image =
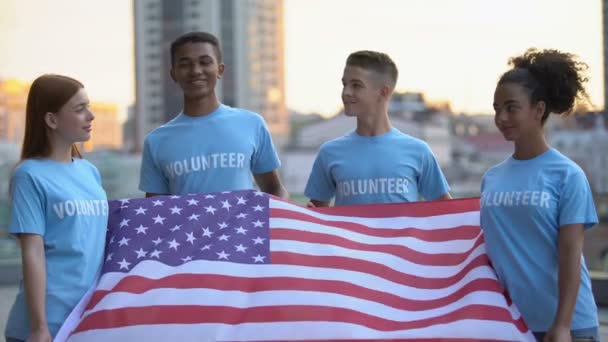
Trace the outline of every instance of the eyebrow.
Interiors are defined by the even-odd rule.
[[[515,104],[519,104],[518,101],[511,99],[506,101],[502,104],[504,105]],[[495,103],[493,103],[493,106],[495,107],[498,105]]]
[[[178,62],[189,61],[192,59],[196,59],[209,58],[213,59],[213,57],[211,55],[207,54],[203,55],[201,55],[197,57],[192,58],[186,57],[180,57],[178,60]]]
[[[83,106],[85,106],[89,105],[90,102],[88,101],[86,102],[82,102],[73,106],[73,108],[77,108]]]

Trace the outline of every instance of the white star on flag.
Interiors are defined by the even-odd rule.
[[[163,201],[159,200],[154,200],[153,202],[153,206],[161,206],[165,203]]]
[[[168,242],[169,244],[169,248],[172,248],[176,250],[177,252],[177,250],[180,245],[174,238],[173,240]]]
[[[253,238],[254,244],[263,244],[263,243],[265,239],[260,237],[258,237],[254,239]]]
[[[228,212],[229,210],[232,206],[228,201],[229,200],[224,200],[226,201],[221,201],[222,205],[222,208],[226,209]]]
[[[160,216],[161,215],[157,215],[157,216],[153,218],[155,224],[160,223],[160,224],[164,224],[164,222],[165,218]]]
[[[146,230],[150,228],[146,227],[144,227],[141,223],[140,226],[136,227],[135,229],[137,232],[137,234],[144,234],[144,235],[146,234]]]
[[[146,257],[147,253],[147,252],[143,250],[143,248],[138,249],[140,250],[135,250],[135,253],[137,253],[137,259]]]
[[[216,213],[214,212],[218,209],[213,208],[215,207],[209,206],[204,208],[206,209],[206,213],[211,213],[213,215]]]
[[[243,205],[247,203],[247,199],[246,201],[243,197],[237,197],[237,205]]]
[[[204,228],[203,229],[203,237],[211,237],[213,233],[211,231],[208,227]]]
[[[266,257],[258,254],[257,256],[252,257],[254,260],[254,262],[259,262],[263,263],[265,258]]]
[[[187,237],[187,242],[191,242],[189,243],[194,244],[194,242],[196,239],[193,232],[189,232],[191,233],[186,233]]]
[[[263,227],[263,225],[264,223],[258,220],[254,222],[252,222],[255,228],[256,227]]]
[[[194,206],[198,205],[199,201],[194,199],[191,199],[187,201],[189,206],[193,206],[194,204]]]
[[[163,252],[155,249],[150,255],[150,257],[156,257],[157,259],[160,258],[160,254]]]
[[[237,252],[241,252],[246,253],[246,251],[247,247],[246,247],[241,244],[240,244],[236,246],[235,247]]]
[[[228,257],[231,255],[227,253],[224,252],[226,251],[222,251],[219,253],[215,253],[218,255],[218,259],[223,259],[228,260]]]
[[[125,258],[123,258],[122,261],[118,262],[116,262],[120,265],[120,269],[128,269],[130,264],[132,263],[127,262]]]
[[[128,246],[128,242],[130,241],[130,238],[127,238],[123,237],[119,242],[119,246],[124,246],[124,245]]]
[[[198,221],[198,219],[200,215],[196,214],[193,214],[187,218],[191,221],[194,220]]]
[[[263,207],[259,205],[255,205],[257,206],[253,207],[254,211],[261,211],[259,212],[263,211]]]
[[[148,209],[142,208],[144,207],[140,207],[137,209],[135,209],[136,215],[145,215],[145,214]]]
[[[182,210],[183,210],[183,209],[176,206],[175,206],[171,208],[170,207],[171,213],[172,214],[176,214],[180,215]]]
[[[123,219],[120,223],[120,228],[127,226],[128,226],[128,224],[130,220],[131,219]]]

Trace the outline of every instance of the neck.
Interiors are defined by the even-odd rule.
[[[51,152],[47,158],[55,161],[67,163],[72,162],[72,144],[64,142],[59,139],[52,139],[51,144]]]
[[[215,92],[214,92],[208,96],[192,99],[194,98],[184,98],[184,114],[194,117],[198,117],[207,115],[213,112],[218,108],[220,104]]]
[[[524,160],[531,159],[547,151],[550,148],[542,132],[542,131],[537,134],[527,137],[523,137],[516,141],[515,142],[515,150],[513,156],[515,159]]]
[[[357,126],[356,131],[359,135],[364,136],[377,136],[385,134],[391,130],[392,126],[389,119],[386,111],[381,115],[374,115],[376,114],[361,116],[357,116]]]

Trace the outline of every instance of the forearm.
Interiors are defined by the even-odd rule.
[[[570,327],[574,310],[576,305],[581,275],[581,258],[584,236],[582,225],[579,227],[561,227],[559,239],[559,263],[558,286],[559,295],[557,312],[555,317],[554,326]]]
[[[262,191],[276,196],[285,199],[289,199],[289,194],[286,189],[282,184],[280,184]]]
[[[25,294],[32,331],[48,329],[46,314],[46,263],[42,238],[37,236],[21,236],[23,274]]]

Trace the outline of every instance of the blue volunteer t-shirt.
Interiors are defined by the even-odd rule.
[[[484,232],[487,251],[501,283],[507,290],[531,330],[540,332],[549,330],[556,315],[558,300],[558,238],[560,227],[570,224],[583,224],[585,228],[590,228],[598,222],[591,191],[584,173],[580,167],[556,150],[551,149],[530,160],[517,160],[512,157],[488,170],[483,178],[481,192],[481,225]],[[593,298],[588,270],[581,255],[581,282],[571,328],[580,329],[598,326],[597,309]]]
[[[202,193],[250,189],[254,188],[252,174],[266,173],[276,169],[281,165],[266,124],[260,115],[244,110],[227,106],[222,104],[213,112],[203,117],[192,117],[181,113],[171,121],[151,132],[145,139],[139,185],[140,191],[162,194],[177,194]]]
[[[102,265],[108,217],[108,206],[106,194],[102,187],[99,172],[91,163],[83,159],[75,159],[70,163],[63,163],[45,159],[30,159],[23,162],[17,167],[11,180],[11,217],[9,231],[13,234],[25,233],[42,235],[46,261],[46,315],[50,332],[54,336],[69,314],[89,288],[93,285],[97,273]],[[5,334],[9,337],[25,340],[30,335],[30,326],[24,290],[22,283],[8,319]]]
[[[376,203],[411,202],[418,201],[420,197],[433,201],[450,190],[446,180],[430,148],[425,142],[407,135],[394,128],[382,135],[369,137],[360,135],[355,131],[325,143],[321,147],[315,161],[305,189],[305,195],[309,198],[322,201],[329,201],[335,197],[335,205],[371,204]]]

